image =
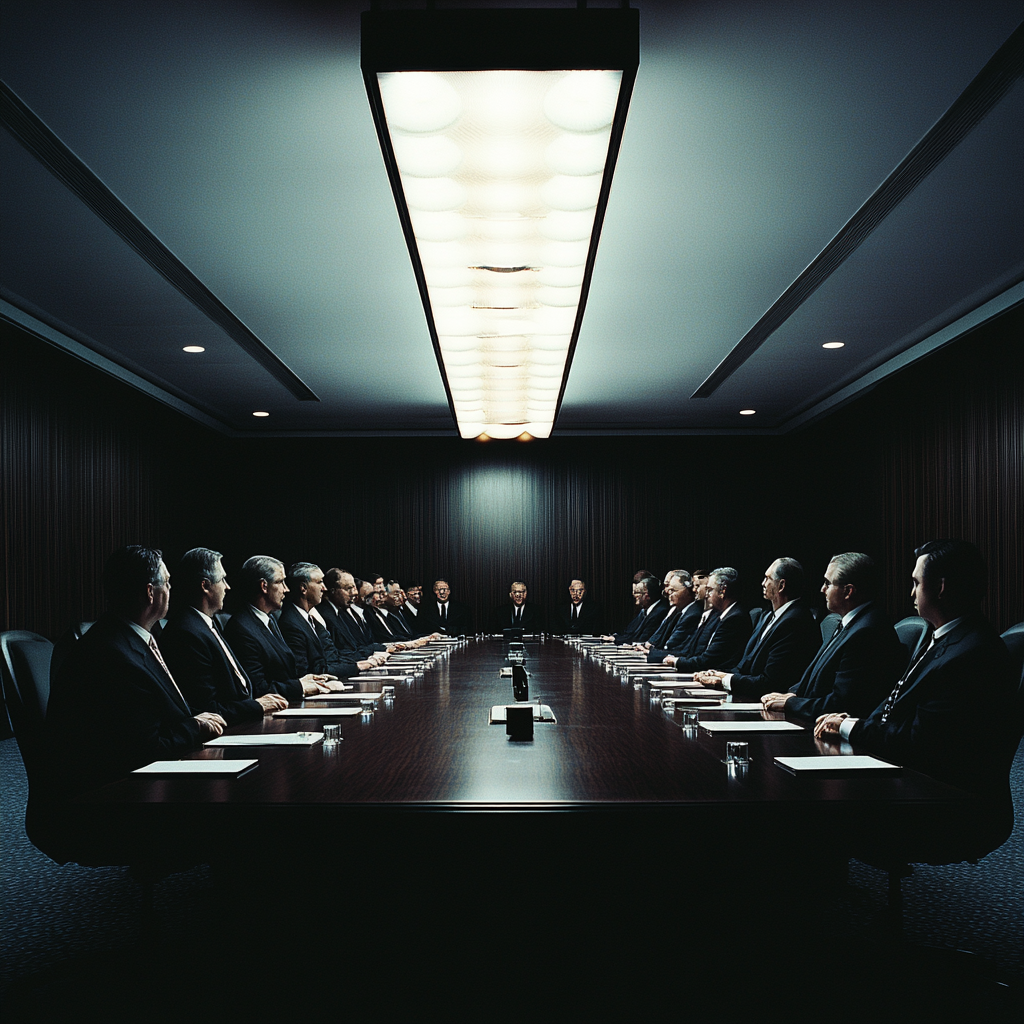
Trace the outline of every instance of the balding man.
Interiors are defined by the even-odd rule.
[[[581,579],[574,579],[569,582],[568,593],[568,601],[559,602],[551,618],[554,632],[563,635],[594,635],[600,632],[602,621],[601,607],[587,597],[586,583]]]
[[[903,668],[905,653],[894,628],[876,601],[882,586],[881,572],[873,559],[863,553],[849,552],[833,556],[826,569],[822,588],[828,612],[840,616],[840,621],[831,637],[826,639],[798,682],[785,691],[772,690],[761,697],[765,710],[784,710],[789,714],[812,719],[834,711],[844,710],[859,717],[865,717],[885,699]]]

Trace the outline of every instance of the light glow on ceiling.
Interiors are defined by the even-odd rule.
[[[194,354],[199,354],[205,352],[205,347],[197,345],[187,345],[183,347],[183,351],[187,353]]]
[[[822,344],[822,349],[833,350],[837,350],[845,347],[845,343],[841,341],[830,341]]]
[[[389,134],[427,290],[429,305],[460,433],[469,439],[484,434],[491,438],[548,437],[551,433],[580,304],[622,77],[622,71],[401,71],[376,74]]]

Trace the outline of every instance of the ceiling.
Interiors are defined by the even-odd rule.
[[[1007,85],[934,157],[933,130],[1022,21],[1020,0],[765,3],[641,0],[641,60],[602,233],[587,308],[554,434],[771,433],[793,430],[1024,299],[1024,87],[1012,64]],[[0,132],[0,314],[215,428],[234,435],[456,434],[378,144],[359,68],[359,15],[369,2],[3,1],[2,80],[59,141],[49,162],[29,153],[10,132]],[[90,183],[85,202],[51,171],[70,149]],[[731,372],[691,397],[732,352]]]

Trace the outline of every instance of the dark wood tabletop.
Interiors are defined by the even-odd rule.
[[[536,722],[532,741],[510,741],[503,724],[489,724],[490,707],[512,702],[511,680],[498,674],[507,663],[501,640],[476,640],[440,656],[420,679],[395,681],[395,701],[380,700],[369,718],[269,718],[229,730],[231,734],[320,731],[326,721],[340,721],[344,739],[334,746],[203,748],[194,758],[258,758],[259,766],[239,778],[130,777],[86,797],[89,802],[343,805],[505,809],[627,804],[660,805],[881,802],[915,804],[957,801],[959,792],[910,770],[889,774],[856,773],[854,778],[795,778],[774,764],[774,755],[838,754],[838,746],[816,742],[807,726],[795,733],[745,733],[751,756],[750,768],[739,778],[724,763],[726,737],[681,729],[682,711],[667,712],[647,684],[625,681],[557,638],[526,645],[531,697],[551,707],[557,722]],[[760,714],[698,709],[704,721],[760,718]],[[356,681],[358,689],[378,689],[379,683]]]

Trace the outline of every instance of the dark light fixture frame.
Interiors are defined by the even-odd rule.
[[[640,59],[639,10],[625,8],[611,9],[494,9],[363,12],[361,30],[361,67],[375,127],[415,275],[431,339],[453,420],[458,422],[436,330],[424,274],[388,129],[376,74],[384,72],[519,70],[533,71],[620,70],[622,77],[577,310],[553,419],[557,422],[583,319],[613,174]]]

